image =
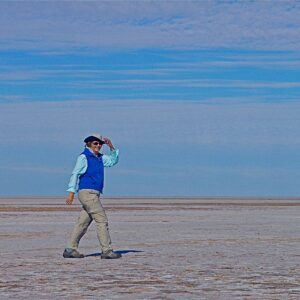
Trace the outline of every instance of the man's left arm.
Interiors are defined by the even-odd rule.
[[[106,144],[110,149],[110,154],[108,155],[103,155],[102,158],[104,166],[105,167],[111,167],[117,164],[119,160],[119,149],[115,149],[110,139],[106,138],[104,138],[104,140]]]

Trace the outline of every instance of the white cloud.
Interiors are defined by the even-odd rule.
[[[7,85],[27,85],[29,81],[32,84],[36,83],[40,80],[47,78],[56,78],[58,81],[54,84],[57,86],[83,88],[93,88],[110,89],[114,88],[118,89],[123,88],[134,88],[136,90],[144,90],[147,86],[152,88],[157,87],[208,88],[225,88],[248,89],[292,89],[300,87],[300,81],[265,81],[229,79],[217,79],[213,78],[209,79],[167,79],[164,75],[167,71],[162,69],[152,70],[143,69],[139,70],[120,70],[116,71],[112,70],[66,70],[60,69],[62,70],[43,70],[39,71],[33,70],[23,70],[21,71],[11,70],[0,73],[0,80],[5,81]],[[98,79],[101,75],[118,73],[119,72],[124,73],[122,74],[136,75],[136,78],[112,79],[113,80],[106,79],[104,75],[102,79]],[[137,79],[146,74],[152,74],[161,75],[155,78],[141,79]],[[69,78],[73,79],[71,82],[59,81],[59,78]]]
[[[0,127],[4,129],[0,133],[0,140],[8,144],[13,144],[16,139],[20,142],[28,144],[32,143],[57,144],[63,145],[81,143],[83,137],[91,132],[98,131],[113,138],[118,143],[126,144],[134,142],[138,145],[148,145],[154,142],[162,145],[174,147],[179,141],[188,146],[196,145],[239,146],[300,146],[300,104],[291,102],[287,103],[238,103],[217,99],[216,103],[212,100],[205,103],[189,101],[143,101],[133,100],[93,101],[49,102],[6,104],[0,104]]]
[[[136,90],[143,89],[147,86],[156,87],[186,87],[209,88],[236,88],[249,89],[266,88],[279,89],[300,88],[300,82],[294,81],[262,81],[240,80],[232,79],[234,80],[216,79],[124,79],[104,80],[92,79],[87,82],[83,82],[61,83],[65,86],[72,86],[76,87],[80,86],[85,87],[100,87],[103,89],[107,89],[124,87],[129,87],[134,86]]]
[[[0,34],[1,48],[15,48],[35,49],[49,51],[49,49],[67,51],[89,47],[93,48],[110,49],[172,48],[183,49],[224,48],[300,50],[299,32],[300,24],[300,5],[298,1],[243,1],[233,2],[203,1],[127,1],[93,2],[89,1],[63,2],[0,2]]]

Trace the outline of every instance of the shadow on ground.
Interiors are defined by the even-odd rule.
[[[145,252],[141,250],[117,250],[113,252],[122,254],[133,253]],[[99,252],[95,253],[85,255],[85,257],[101,256],[101,253]]]

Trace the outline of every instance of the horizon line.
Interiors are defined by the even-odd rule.
[[[284,199],[289,200],[299,200],[300,202],[300,196],[106,196],[102,196],[102,198],[109,199],[165,199],[203,199],[216,200],[220,199],[253,200],[261,199],[264,200],[274,200],[272,199],[280,200]],[[20,196],[5,196],[0,195],[0,199],[31,199],[29,198],[38,199],[48,199],[63,198],[67,197],[65,195],[49,196],[32,196],[28,195]]]

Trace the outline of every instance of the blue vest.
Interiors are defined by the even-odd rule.
[[[86,156],[88,165],[85,173],[79,177],[80,181],[79,182],[79,190],[84,189],[93,189],[98,191],[102,193],[103,188],[104,184],[104,167],[102,159],[102,153],[97,156],[90,151],[89,149],[85,148],[85,150],[81,153]]]

